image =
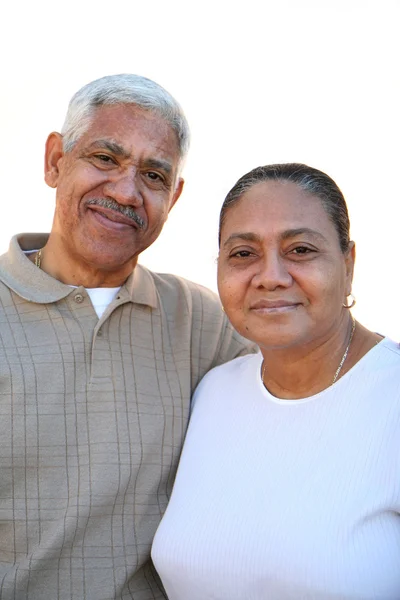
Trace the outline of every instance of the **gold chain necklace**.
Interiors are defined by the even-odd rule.
[[[350,334],[349,341],[340,362],[338,367],[335,373],[332,381],[330,385],[332,385],[336,382],[341,371],[348,354],[353,337],[355,329],[355,325],[356,323],[354,318],[351,314],[352,322],[352,326]],[[265,363],[263,360],[262,378],[262,382],[264,383],[264,379],[266,367]]]
[[[336,371],[331,385],[333,385],[336,381],[340,373],[344,363],[347,357],[353,337],[355,329],[355,320],[353,316],[351,314],[352,322],[352,326],[349,341],[345,351],[343,355],[339,365]]]
[[[42,252],[42,247],[37,253],[35,257],[34,263],[36,267],[41,268]]]

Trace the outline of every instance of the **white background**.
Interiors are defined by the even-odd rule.
[[[210,1],[194,2],[173,0],[63,1],[14,2],[3,2],[0,14],[1,88],[0,135],[1,194],[0,251],[6,250],[10,236],[17,232],[50,230],[55,193],[43,184],[43,146],[49,131],[60,130],[71,94],[88,81],[107,74],[131,72],[150,77],[168,89],[183,105],[192,129],[192,147],[185,170],[186,187],[159,240],[142,256],[142,262],[155,270],[177,273],[215,289],[217,217],[225,194],[242,174],[261,164],[292,161],[308,163],[329,173],[337,182],[346,196],[358,251],[354,289],[358,302],[353,314],[368,327],[400,339],[399,284],[399,111],[400,101],[399,58],[400,2],[386,0],[252,1]]]

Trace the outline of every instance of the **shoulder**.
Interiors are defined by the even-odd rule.
[[[388,338],[384,338],[360,359],[343,377],[339,382],[330,388],[331,392],[345,398],[346,406],[351,406],[367,415],[370,420],[374,421],[376,426],[378,420],[382,419],[385,414],[390,421],[389,415],[398,414],[400,407],[400,349],[398,343]]]
[[[170,322],[176,324],[179,322],[183,325],[191,324],[191,329],[196,329],[200,328],[203,332],[216,332],[220,335],[226,324],[227,320],[222,308],[219,298],[215,293],[203,286],[173,274],[157,273],[147,270],[147,274],[151,277],[155,290],[158,305],[165,314]]]
[[[234,359],[213,368],[205,375],[199,384],[195,393],[197,397],[211,388],[218,389],[222,385],[225,389],[230,388],[237,388],[238,385],[246,385],[246,382],[249,378],[252,382],[255,379],[261,365],[262,358],[260,353],[252,353],[234,358]]]
[[[192,332],[198,332],[204,342],[211,343],[214,338],[221,341],[225,335],[234,339],[242,345],[251,348],[253,344],[241,337],[230,324],[223,310],[218,295],[211,290],[199,284],[173,274],[163,273],[157,273],[147,270],[147,276],[152,278],[159,304],[169,320],[175,324],[190,325]],[[226,358],[222,362],[235,357],[237,353]]]
[[[400,343],[396,342],[390,338],[386,337],[378,344],[377,348],[382,356],[387,358],[386,359],[392,362],[396,363],[400,363]]]
[[[203,377],[195,390],[191,404],[191,419],[198,420],[213,418],[217,414],[223,414],[227,411],[234,410],[238,415],[243,409],[246,413],[247,402],[245,398],[256,397],[259,393],[259,385],[258,380],[262,357],[260,353],[256,353],[238,357],[212,369]]]
[[[192,379],[192,390],[197,385],[199,381],[211,368],[228,361],[238,356],[256,351],[254,344],[240,336],[231,325],[222,309],[219,298],[215,293],[203,286],[173,274],[157,273],[148,270],[141,266],[141,270],[146,272],[146,277],[151,279],[156,303],[160,308],[167,322],[171,339],[178,351],[185,352],[186,346],[186,341],[189,341]]]
[[[369,369],[373,375],[374,374],[382,372],[382,376],[389,377],[391,372],[396,373],[397,379],[399,375],[398,371],[400,367],[400,347],[399,343],[387,337],[382,340],[371,350],[365,355],[366,360],[361,359],[360,363],[364,369]]]
[[[376,377],[376,379],[380,378],[384,381],[386,380],[389,384],[393,384],[394,388],[398,390],[400,395],[400,346],[398,342],[396,342],[389,338],[384,338],[376,347],[376,351],[373,356],[373,361],[371,361],[371,369],[372,375]]]
[[[167,273],[158,273],[147,270],[161,296],[163,304],[168,304],[168,301],[176,302],[176,300],[184,298],[189,305],[193,308],[214,311],[216,310],[221,311],[221,305],[218,296],[208,288],[179,276]]]

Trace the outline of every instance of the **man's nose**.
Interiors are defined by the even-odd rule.
[[[143,199],[141,191],[137,181],[138,175],[136,172],[129,172],[119,176],[107,182],[103,189],[104,193],[122,205],[129,205],[135,207],[143,206]]]
[[[293,279],[287,267],[285,259],[277,252],[272,252],[265,255],[265,257],[259,263],[259,267],[252,280],[253,285],[258,288],[262,287],[268,290],[273,290],[279,287],[287,288],[292,284]]]

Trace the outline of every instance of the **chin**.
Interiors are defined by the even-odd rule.
[[[253,327],[237,327],[233,322],[233,325],[242,336],[261,347],[268,349],[283,349],[302,345],[306,340],[306,335],[287,326],[285,327],[281,325],[258,327],[257,328]]]
[[[136,244],[132,243],[131,238],[129,241],[120,236],[119,237],[111,236],[99,236],[88,233],[79,236],[78,249],[79,247],[79,254],[92,263],[99,262],[99,263],[124,262],[133,254],[136,248]]]
[[[82,259],[93,268],[100,270],[116,271],[133,260],[134,256],[129,255],[125,252],[117,251],[117,252],[103,251],[98,251],[89,249],[85,249],[81,254]]]

